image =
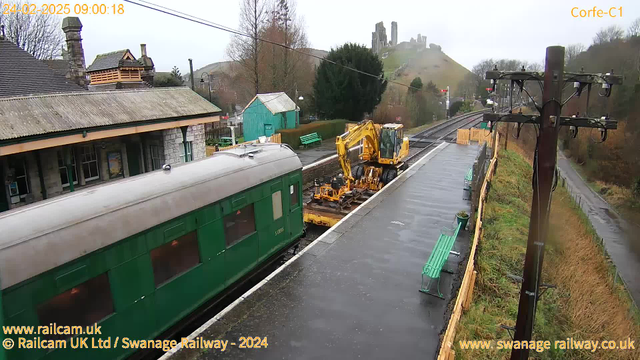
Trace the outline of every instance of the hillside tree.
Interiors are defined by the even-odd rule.
[[[640,36],[640,18],[636,18],[630,25],[627,30],[627,37],[630,38],[636,36]]]
[[[608,27],[604,28],[597,32],[593,39],[593,43],[596,45],[615,41],[624,38],[624,32],[618,25],[613,25]]]
[[[347,43],[330,51],[326,58],[317,69],[314,90],[315,99],[318,112],[329,118],[342,118],[354,121],[362,120],[364,113],[371,113],[376,105],[380,103],[382,95],[387,87],[387,83],[384,77],[382,61],[365,46],[351,43]],[[338,65],[330,63],[329,61],[350,67],[375,76],[366,75]]]
[[[38,59],[53,59],[60,56],[65,42],[64,35],[60,27],[61,22],[59,18],[54,15],[38,13],[36,14],[24,14],[20,12],[10,12],[7,14],[3,14],[5,9],[3,4],[13,7],[20,8],[28,3],[22,0],[13,2],[0,1],[0,24],[5,26],[5,35],[8,40]]]
[[[577,43],[573,44],[569,44],[565,49],[565,66],[566,66],[576,59],[578,55],[586,50],[586,48],[583,44]]]

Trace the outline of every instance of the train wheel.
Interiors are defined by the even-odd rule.
[[[385,185],[389,183],[394,179],[397,177],[397,170],[395,169],[388,169],[387,174],[387,180],[385,183]]]
[[[387,181],[388,171],[390,169],[384,168],[380,177],[379,182],[386,185]]]
[[[364,166],[361,164],[359,164],[352,167],[352,176],[353,176],[355,180],[357,180],[361,179],[364,174]]]

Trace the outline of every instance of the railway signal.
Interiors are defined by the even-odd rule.
[[[525,123],[536,124],[539,130],[534,158],[533,193],[528,237],[514,340],[520,342],[531,340],[537,303],[541,295],[549,285],[542,284],[541,279],[545,243],[547,234],[549,213],[556,172],[557,146],[559,129],[563,126],[569,126],[573,133],[580,127],[600,129],[602,142],[606,139],[608,130],[617,129],[617,121],[604,117],[574,117],[561,116],[562,107],[573,97],[579,97],[585,88],[587,89],[587,110],[592,86],[601,86],[605,91],[600,95],[608,98],[614,85],[622,85],[622,77],[610,73],[600,74],[579,72],[575,73],[564,72],[564,46],[551,46],[546,49],[545,72],[527,72],[524,68],[520,71],[500,71],[496,68],[486,73],[486,79],[491,81],[495,90],[497,81],[508,79],[511,91],[516,87],[527,94],[539,112],[539,115],[525,115],[521,113],[513,114],[512,96],[509,96],[510,109],[509,113],[500,114],[494,113],[484,115],[484,120],[494,124],[498,122],[517,123],[517,135]],[[542,105],[537,104],[525,88],[527,81],[543,82]],[[528,358],[529,349],[514,349],[511,354],[511,360],[523,360]],[[563,85],[573,83],[575,92],[566,99],[562,100]]]

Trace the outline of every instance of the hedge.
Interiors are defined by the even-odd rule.
[[[317,121],[307,124],[300,125],[298,128],[292,129],[283,129],[276,131],[282,135],[282,142],[289,144],[292,148],[296,149],[301,145],[300,140],[300,136],[306,135],[315,132],[319,134],[323,140],[334,142],[336,136],[343,134],[345,131],[345,126],[349,121],[342,119],[338,119],[334,120],[323,120]]]

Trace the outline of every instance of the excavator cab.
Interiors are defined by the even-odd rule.
[[[402,160],[408,153],[408,139],[406,139],[406,145],[403,135],[403,128],[401,124],[384,124],[380,130],[380,137],[379,141],[380,145],[379,149],[380,153],[379,157],[380,159],[380,163],[387,164],[396,164]]]

